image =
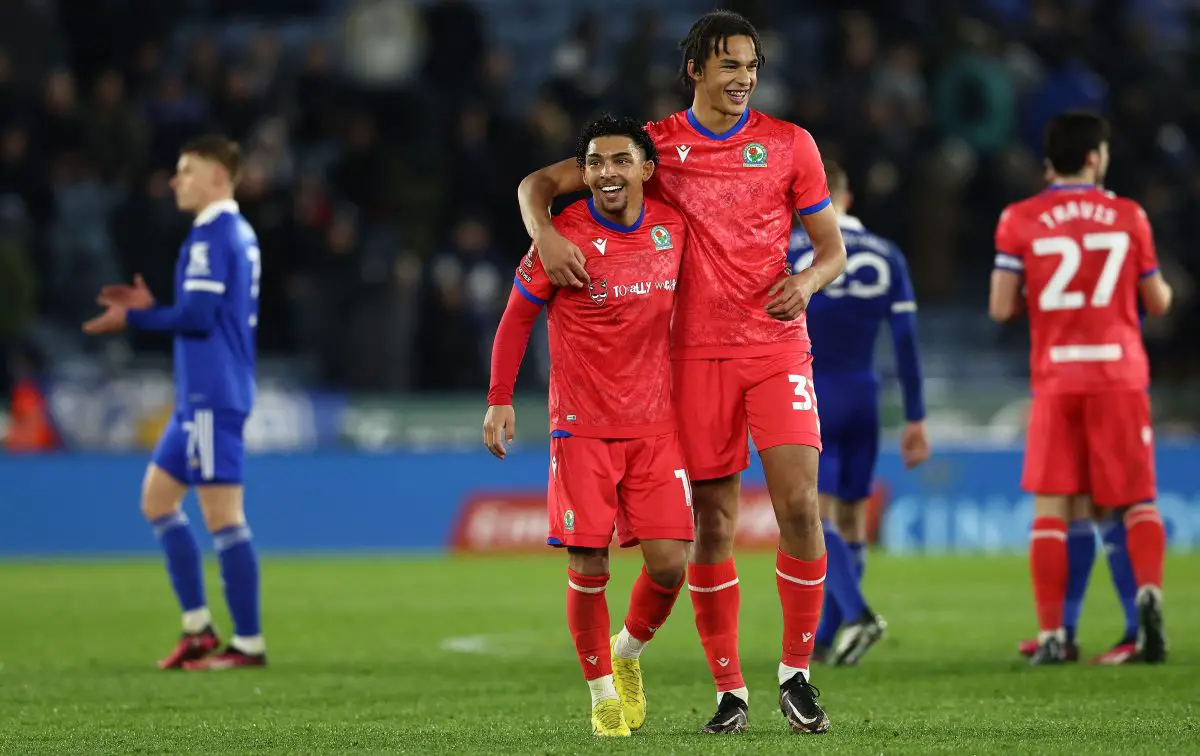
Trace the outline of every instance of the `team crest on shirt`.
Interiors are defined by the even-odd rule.
[[[567,509],[563,515],[563,525],[565,531],[573,531],[575,526],[575,516],[573,510]]]
[[[602,306],[606,302],[608,295],[608,287],[606,278],[590,282],[588,289],[591,297],[595,304]]]
[[[663,225],[657,225],[652,228],[650,233],[654,246],[657,251],[662,251],[672,249],[672,242],[670,233]]]
[[[761,143],[751,142],[743,149],[743,167],[767,167],[767,150]]]
[[[185,273],[185,277],[206,277],[211,275],[209,261],[209,251],[208,244],[204,242],[195,242],[190,247],[187,267]]]

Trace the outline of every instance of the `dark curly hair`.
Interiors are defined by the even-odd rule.
[[[728,38],[736,36],[748,36],[752,41],[760,68],[765,62],[759,35],[753,24],[740,14],[726,10],[714,10],[704,15],[695,22],[684,39],[679,44],[682,55],[679,77],[680,82],[689,89],[693,88],[694,81],[688,72],[688,60],[695,60],[697,68],[702,68],[708,58],[719,51],[727,51]]]
[[[644,127],[635,119],[627,117],[615,117],[607,113],[586,124],[579,135],[576,147],[576,162],[581,167],[585,166],[588,146],[593,139],[606,136],[628,136],[642,152],[644,160],[657,164],[659,160],[657,149]]]

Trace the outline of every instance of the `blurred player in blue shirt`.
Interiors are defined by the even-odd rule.
[[[858,219],[846,214],[852,199],[845,172],[833,162],[825,162],[832,203],[837,210],[848,256],[844,274],[812,298],[807,310],[814,357],[814,381],[819,403],[823,447],[818,478],[821,513],[828,555],[827,590],[813,659],[827,660],[832,650],[835,664],[855,664],[883,634],[887,624],[867,606],[861,588],[866,546],[866,499],[870,496],[880,437],[879,378],[874,367],[874,350],[881,322],[890,325],[907,421],[901,436],[901,454],[908,468],[921,464],[929,455],[916,332],[916,302],[904,257],[893,244],[867,231]],[[813,248],[803,228],[796,229],[790,243],[789,260],[794,272],[809,266]],[[840,627],[843,631],[835,650],[832,645]]]
[[[172,183],[179,209],[196,215],[193,227],[179,251],[173,306],[158,305],[139,275],[132,285],[105,286],[97,300],[106,310],[83,326],[88,334],[116,333],[127,328],[174,333],[175,410],[155,450],[143,483],[141,508],[155,531],[165,553],[167,570],[183,611],[183,635],[173,651],[158,663],[161,668],[210,669],[266,665],[265,645],[260,627],[258,563],[243,509],[243,430],[255,396],[255,347],[261,266],[258,239],[232,199],[241,163],[239,145],[215,134],[197,139],[183,147]],[[222,652],[205,599],[201,553],[181,507],[188,488],[195,486],[206,526],[213,536],[234,631],[231,643]]]

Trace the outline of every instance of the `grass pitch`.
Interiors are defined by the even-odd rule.
[[[751,695],[751,732],[717,739],[696,734],[716,704],[686,596],[643,657],[649,700],[648,725],[629,740],[599,742],[589,734],[589,698],[564,624],[565,561],[554,556],[518,558],[288,558],[264,556],[264,617],[271,667],[204,674],[157,671],[153,663],[173,642],[178,622],[165,576],[158,561],[0,564],[0,753],[272,753],[377,752],[422,754],[713,753],[1195,753],[1200,746],[1200,555],[1172,555],[1167,566],[1167,619],[1172,647],[1167,666],[1027,668],[1015,653],[1015,643],[1033,629],[1033,613],[1023,558],[905,558],[871,555],[865,580],[872,603],[890,622],[889,634],[857,668],[813,670],[834,727],[826,736],[792,736],[777,709],[775,676],[781,623],[774,584],[772,554],[740,557],[743,593],[741,651]],[[1080,630],[1085,656],[1101,651],[1117,638],[1122,623],[1105,568],[1098,563]],[[619,626],[638,562],[616,558],[608,593],[614,628]],[[230,634],[214,565],[209,562],[209,595],[224,636]]]

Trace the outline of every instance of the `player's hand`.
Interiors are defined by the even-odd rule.
[[[483,438],[485,445],[492,454],[500,459],[505,459],[507,452],[506,443],[512,445],[515,433],[515,411],[513,405],[490,405],[487,410],[483,425]]]
[[[591,281],[585,269],[586,259],[577,246],[558,233],[553,227],[549,227],[534,240],[540,259],[549,279],[555,286],[562,287],[582,288]]]
[[[784,277],[772,286],[768,294],[772,299],[766,304],[766,311],[772,317],[781,321],[789,321],[797,319],[805,310],[816,288],[809,271],[805,270],[797,274]]]
[[[153,306],[155,301],[144,280],[140,274],[135,274],[133,285],[108,285],[103,287],[97,299],[98,304],[105,307],[115,305],[129,309],[147,309]]]
[[[122,332],[127,328],[127,308],[116,305],[110,305],[102,314],[84,323],[82,328],[84,332],[90,335],[97,335]]]
[[[901,456],[907,469],[913,469],[927,460],[930,455],[930,446],[927,435],[924,421],[907,422],[902,431],[900,442],[900,448]]]

